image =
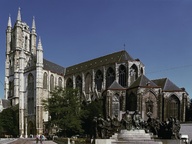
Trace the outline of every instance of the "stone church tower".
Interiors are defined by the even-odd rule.
[[[6,33],[6,49],[5,72],[5,87],[4,89],[5,99],[10,99],[12,106],[19,104],[19,128],[21,137],[26,137],[30,134],[43,133],[43,120],[47,121],[48,117],[47,111],[43,113],[43,111],[41,103],[41,99],[45,98],[44,95],[48,96],[49,89],[45,90],[43,95],[43,75],[45,71],[51,74],[49,69],[43,70],[46,66],[44,68],[44,60],[46,65],[49,62],[43,59],[43,50],[41,42],[41,39],[39,39],[38,46],[36,47],[37,40],[37,36],[35,23],[35,19],[32,20],[32,25],[31,30],[26,23],[22,21],[21,17],[20,8],[18,11],[16,23],[13,28],[11,22],[11,17],[9,17],[8,22]],[[54,74],[54,71],[51,72]]]

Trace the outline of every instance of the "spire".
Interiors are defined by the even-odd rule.
[[[40,36],[39,39],[37,50],[43,50],[41,40]]]
[[[20,6],[18,10],[17,21],[21,21],[21,17],[20,8]]]
[[[8,25],[6,26],[11,27],[12,27],[11,20],[10,14],[8,20]]]
[[[36,28],[35,21],[35,17],[33,16],[32,26],[32,30],[35,30]]]
[[[37,59],[36,66],[40,68],[41,67],[43,67],[43,50],[40,36],[39,38],[38,46],[37,49],[37,53],[36,51],[37,55]]]

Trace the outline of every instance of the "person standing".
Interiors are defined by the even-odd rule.
[[[40,137],[37,133],[36,138],[36,144],[38,144]]]

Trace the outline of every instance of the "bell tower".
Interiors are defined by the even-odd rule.
[[[37,35],[36,33],[35,18],[33,17],[31,30],[27,23],[26,23],[22,21],[21,13],[19,7],[16,21],[13,27],[12,28],[11,20],[11,16],[9,16],[8,21],[8,23],[6,33],[6,50],[5,71],[5,75],[4,96],[5,98],[10,100],[12,106],[19,104],[19,122],[20,136],[23,137],[24,135],[24,126],[25,104],[25,94],[26,86],[25,81],[26,73],[30,70],[36,66],[36,39]]]
[[[5,93],[4,97],[11,100],[12,105],[15,105],[19,103],[19,94],[20,86],[21,86],[18,79],[19,79],[19,71],[26,69],[32,66],[33,65],[35,65],[33,61],[32,61],[36,55],[36,39],[37,35],[36,32],[35,19],[33,18],[31,31],[28,25],[24,22],[22,22],[20,8],[18,10],[17,19],[14,25],[14,27],[13,28],[11,22],[11,18],[9,15],[8,22],[6,33],[6,50],[5,71],[5,85],[4,89]],[[20,66],[21,52],[23,49],[23,54],[24,64],[22,69]]]

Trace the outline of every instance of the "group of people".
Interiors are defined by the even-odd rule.
[[[45,135],[36,135],[36,144],[38,144],[40,141],[40,144],[43,144],[44,136]]]
[[[108,138],[114,134],[114,133],[118,132],[123,129],[131,130],[138,129],[143,129],[147,132],[153,133],[155,135],[160,138],[170,139],[173,138],[179,138],[180,124],[180,122],[175,118],[170,117],[167,121],[161,122],[157,117],[156,119],[151,117],[151,115],[148,115],[148,120],[146,121],[143,120],[139,111],[137,110],[133,113],[134,112],[130,113],[129,111],[124,112],[126,113],[122,115],[122,119],[120,120],[118,120],[118,116],[116,114],[113,119],[110,117],[108,116],[105,120],[100,114],[98,118],[96,116],[93,120],[93,126],[92,130],[93,130],[91,137],[94,138]]]

